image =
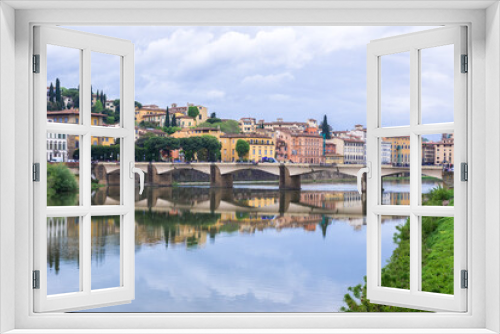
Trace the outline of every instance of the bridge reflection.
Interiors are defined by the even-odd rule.
[[[235,213],[233,212],[284,215],[320,214],[338,218],[351,217],[361,217],[365,215],[366,205],[365,196],[353,191],[348,192],[284,190],[266,189],[235,189],[192,187],[180,187],[176,188],[168,187],[153,188],[147,187],[141,196],[136,189],[135,200],[135,210],[148,210],[158,212],[169,212],[173,210],[187,210],[197,213]],[[94,195],[92,201],[93,205],[119,205],[120,191],[118,187],[107,187],[99,189]]]

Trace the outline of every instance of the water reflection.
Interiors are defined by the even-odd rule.
[[[366,270],[365,200],[355,190],[355,185],[345,184],[344,190],[326,185],[305,185],[302,191],[280,191],[274,186],[245,187],[229,190],[200,187],[178,188],[146,188],[143,195],[136,194],[136,212],[135,216],[136,234],[136,299],[129,304],[90,310],[96,312],[336,312],[343,304],[342,299],[348,288],[361,282]],[[100,241],[93,244],[96,264],[103,268],[111,267],[119,263],[119,229],[116,221],[110,222],[99,217],[93,217],[92,239]],[[389,258],[394,248],[392,236],[402,217],[391,217],[383,221],[384,227],[382,262]],[[104,204],[116,200],[114,188],[103,188],[94,194],[93,200]],[[59,271],[48,272],[54,277],[64,275],[68,261],[58,264]],[[75,264],[78,260],[78,255],[65,258]],[[52,248],[48,249],[50,258],[59,250]],[[69,230],[76,228],[69,220],[65,228]],[[401,184],[400,190],[409,189],[409,185]],[[402,195],[394,190],[389,197]],[[386,185],[386,190],[398,185]]]

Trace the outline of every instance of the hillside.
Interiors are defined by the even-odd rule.
[[[234,120],[223,120],[225,121],[220,120],[212,123],[208,122],[209,121],[200,124],[196,127],[206,127],[215,128],[220,127],[221,131],[225,133],[231,133],[229,134],[239,133],[240,131],[238,122]]]
[[[422,291],[448,294],[453,294],[453,265],[454,221],[452,217],[422,217]],[[409,260],[410,248],[409,218],[405,224],[397,227],[397,231],[394,235],[393,239],[397,245],[387,264],[382,270],[382,286],[409,289],[410,264]],[[359,284],[357,286],[348,288],[349,293],[345,294],[344,301],[347,305],[339,310],[345,312],[416,312],[417,310],[374,304],[370,303],[366,296],[366,276],[363,285]],[[436,188],[430,192],[424,205],[433,205],[444,200],[450,200],[450,205],[453,205],[453,190],[448,190],[441,188]]]

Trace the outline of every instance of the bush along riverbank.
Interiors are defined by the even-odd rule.
[[[453,217],[422,217],[422,291],[446,294],[453,294],[453,274],[454,224]],[[381,273],[382,286],[404,289],[410,289],[409,279],[410,275],[410,223],[408,218],[404,224],[396,227],[397,231],[393,237],[396,247]],[[344,295],[343,302],[347,305],[340,308],[340,312],[421,312],[417,310],[369,303],[366,292],[366,275],[363,283],[348,288],[348,293]],[[426,197],[424,205],[453,205],[453,189],[444,189],[440,187],[432,190]]]

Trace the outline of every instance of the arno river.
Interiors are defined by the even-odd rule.
[[[337,312],[344,304],[342,300],[349,287],[362,283],[366,272],[366,223],[364,203],[357,192],[355,183],[304,184],[301,191],[280,192],[276,185],[237,185],[231,190],[216,190],[205,187],[147,188],[141,196],[137,195],[135,216],[136,232],[135,240],[136,246],[135,257],[136,287],[135,300],[128,304],[91,310],[91,312]],[[48,294],[78,291],[78,219],[74,218],[51,219],[48,223]],[[92,221],[92,289],[119,286],[120,249],[119,219],[94,217]],[[404,222],[404,217],[383,218],[382,237],[382,260],[385,264],[395,246],[392,238],[396,226]],[[409,185],[406,181],[384,183],[384,203],[389,204],[407,204]],[[93,204],[111,204],[117,201],[118,189],[102,188],[93,195]],[[440,183],[424,181],[422,188],[426,193]]]

